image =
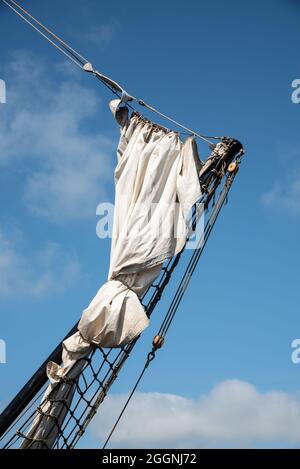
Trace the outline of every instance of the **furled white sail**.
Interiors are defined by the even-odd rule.
[[[63,420],[66,406],[62,401],[72,399],[72,383],[81,370],[83,363],[81,359],[87,356],[95,345],[102,347],[118,347],[128,343],[140,334],[148,325],[149,321],[139,299],[159,274],[164,260],[173,256],[183,248],[186,241],[188,215],[192,206],[201,195],[199,176],[200,162],[195,141],[191,136],[183,143],[178,134],[155,124],[136,113],[129,118],[127,108],[120,106],[121,100],[113,100],[110,104],[111,109],[121,128],[121,135],[117,151],[118,161],[115,171],[115,206],[110,268],[107,282],[103,285],[89,305],[83,312],[77,333],[63,342],[63,366],[51,362],[47,365],[47,372],[50,382],[43,399],[42,406],[50,416],[38,415],[22,446],[34,448],[52,446],[60,424],[53,426],[52,414],[59,423]],[[46,401],[51,392],[51,402]]]

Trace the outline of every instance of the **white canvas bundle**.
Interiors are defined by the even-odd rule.
[[[152,123],[138,114],[133,114],[129,119],[127,108],[120,106],[120,100],[115,100],[110,103],[111,109],[121,128],[121,135],[117,151],[118,161],[115,170],[115,204],[113,234],[111,249],[110,268],[107,282],[103,285],[89,305],[83,312],[77,333],[63,342],[63,365],[59,366],[51,361],[48,365],[47,372],[50,382],[44,398],[52,391],[51,397],[59,399],[66,387],[61,381],[69,371],[74,379],[75,369],[80,373],[82,366],[74,366],[79,359],[88,355],[94,345],[102,347],[118,347],[128,343],[140,334],[148,325],[149,321],[139,299],[159,274],[164,260],[181,251],[185,244],[187,232],[187,219],[191,208],[201,195],[199,176],[200,163],[195,141],[191,136],[183,143],[178,134]],[[56,432],[49,428],[51,420],[38,416],[30,432],[30,437],[36,439],[43,438],[50,447]],[[59,415],[60,402],[52,404],[51,414]],[[34,443],[32,447],[39,447],[40,443]],[[27,447],[28,443],[24,442],[23,447]]]

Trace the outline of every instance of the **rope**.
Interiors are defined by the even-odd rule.
[[[90,72],[115,94],[120,97],[119,93],[124,93],[124,90],[118,84],[108,77],[90,68],[84,68],[85,65],[90,65],[87,59],[80,54],[47,28],[13,0],[2,0],[6,5],[34,29],[59,50],[76,65],[82,69]],[[160,336],[164,337],[168,330],[175,316],[184,293],[190,281],[205,245],[226,198],[234,177],[234,174],[228,181],[225,190],[221,192],[216,206],[205,228],[203,245],[201,239],[190,261],[162,324],[159,333]],[[129,98],[134,99],[139,105],[143,106],[191,134],[201,139],[210,144],[213,144],[209,139],[221,140],[221,137],[208,137],[198,133],[183,125],[172,118],[164,114],[140,99],[130,96]],[[151,362],[155,357],[155,352],[156,348],[153,347],[152,351],[148,353],[147,360],[120,414],[103,446],[103,450],[107,445],[124,413],[140,382],[146,370]],[[37,24],[42,30],[42,31],[36,26]],[[56,40],[60,45],[56,44]]]
[[[85,58],[85,57],[81,55],[69,45],[56,35],[39,21],[34,17],[24,8],[16,2],[13,0],[9,0],[15,7],[19,8],[23,13],[29,17],[37,24],[54,39],[57,41],[75,57],[78,59],[78,58],[82,59],[83,64],[89,61]],[[6,0],[5,3],[7,3]]]
[[[66,404],[68,415],[66,420],[58,426],[54,421],[51,431],[58,427],[58,435],[52,447],[73,449],[84,433],[86,428],[96,413],[128,357],[138,338],[121,350],[113,360],[107,358],[113,349],[111,349],[106,353],[101,348],[97,349],[103,356],[102,362],[95,368],[92,364],[93,353],[98,353],[95,349],[89,358],[80,376],[81,382],[76,384],[76,402],[73,402],[72,407]],[[156,350],[162,346],[166,334],[174,318],[184,292],[187,287],[206,242],[227,196],[235,176],[236,171],[228,175],[214,207],[205,226],[205,242],[197,246],[198,256],[193,253],[180,283],[174,296],[169,309],[162,322],[160,330],[154,338],[152,351],[147,357],[147,361],[113,428],[104,444],[105,449],[136,390],[147,368],[154,357]],[[148,318],[159,300],[164,289],[170,280],[171,274],[176,266],[183,251],[181,251],[162,268],[162,274],[158,282],[153,284],[150,288],[154,288],[154,292],[144,306]],[[4,448],[13,447],[20,438],[28,439],[28,427],[36,417],[36,411],[27,418],[19,430],[9,439]],[[212,195],[221,181],[213,168],[213,179],[217,181],[207,189],[198,203],[202,202],[205,207],[213,199]],[[194,209],[190,223],[190,228],[188,232],[188,238],[190,238],[192,226],[199,220],[202,214],[194,204]],[[42,417],[49,416],[53,405],[61,400],[51,397],[48,401],[51,406],[47,413],[41,411]],[[222,166],[218,172],[220,177],[224,178],[225,173]],[[234,160],[239,163],[243,153],[239,152]],[[35,442],[39,440],[34,437]],[[101,369],[104,373],[103,377]]]
[[[120,98],[119,92],[124,93],[132,99],[136,101],[139,105],[145,107],[152,112],[169,121],[188,132],[189,134],[199,138],[211,145],[213,144],[210,139],[221,140],[221,137],[208,137],[197,132],[179,123],[178,121],[159,111],[141,99],[132,96],[125,92],[124,89],[113,80],[97,71],[84,69],[84,64],[91,64],[85,57],[80,54],[59,37],[50,30],[39,21],[23,7],[13,0],[1,0],[5,4],[28,24],[77,66],[86,71],[90,72],[111,90],[115,94]],[[42,31],[36,26],[38,25],[42,30]],[[126,104],[133,109],[128,103]],[[57,41],[60,45],[54,42]]]
[[[179,123],[177,121],[170,117],[157,110],[153,107],[149,105],[142,100],[138,100],[138,103],[142,106],[146,107],[146,108],[164,118],[187,131],[191,134],[195,136],[196,136],[209,144],[213,144],[207,137],[198,133]],[[221,137],[210,137],[216,139],[221,140]]]
[[[40,34],[49,42],[55,47],[59,50],[67,57],[76,65],[81,68],[82,68],[82,63],[77,58],[77,60],[68,53],[65,51],[53,41],[45,34],[41,31],[29,20],[10,4],[9,4],[7,0],[1,0],[20,17],[34,29]]]
[[[45,391],[44,387],[36,396],[29,406],[28,406],[21,412],[19,416],[15,421],[11,427],[1,436],[0,441],[2,441],[5,437],[11,430],[11,429],[15,427],[18,422],[20,421],[24,414],[28,412],[33,406],[36,403],[37,399],[38,401]],[[25,424],[27,422],[26,420]]]
[[[220,193],[219,199],[209,220],[205,228],[205,231],[198,244],[190,260],[179,285],[173,298],[172,302],[170,306],[159,330],[158,335],[164,337],[166,334],[174,318],[177,311],[182,298],[187,288],[190,281],[195,270],[203,250],[207,242],[214,225],[228,194],[232,181],[230,178],[230,183],[226,186],[225,190]]]
[[[121,412],[118,417],[113,427],[104,444],[102,448],[103,449],[105,449],[115,430],[125,411],[142,378],[146,370],[151,362],[155,357],[155,354],[154,347],[151,352],[148,353],[147,359],[143,369],[138,378],[126,402],[123,407]]]
[[[160,337],[164,341],[165,336],[175,316],[182,298],[192,277],[204,248],[211,232],[220,212],[225,200],[227,199],[228,193],[235,177],[235,172],[234,174],[229,175],[222,190],[219,195],[218,200],[212,213],[205,227],[205,231],[198,244],[190,260],[179,285],[176,291],[171,304],[162,323],[158,333],[156,337]],[[153,346],[152,351],[148,354],[146,362],[132,390],[119,415],[115,423],[102,448],[105,449],[122,417],[140,382],[151,361],[155,358],[155,351],[162,346],[160,345],[157,347]],[[196,210],[192,225],[198,222],[200,217]]]

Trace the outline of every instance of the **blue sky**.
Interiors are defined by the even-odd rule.
[[[128,428],[136,428],[151,409],[171,409],[164,414],[166,445],[278,447],[299,446],[300,435],[295,418],[300,415],[299,366],[291,362],[291,341],[300,336],[299,311],[300,143],[299,132],[300,106],[291,101],[291,82],[300,77],[300,63],[298,58],[300,2],[277,0],[242,2],[236,0],[186,1],[121,2],[27,0],[24,4],[33,14],[88,58],[96,68],[123,84],[126,89],[192,128],[209,135],[229,135],[242,140],[246,155],[226,206],[222,212],[164,347],[140,387],[139,404],[132,403],[133,422],[123,423],[115,445],[135,446],[137,434],[129,435]],[[107,276],[110,242],[96,237],[97,203],[113,200],[113,173],[118,132],[107,105],[111,96],[105,87],[67,62],[57,51],[1,4],[0,9],[0,78],[6,80],[7,104],[0,104],[0,309],[1,313],[0,338],[6,341],[8,363],[0,365],[1,407],[8,402],[77,319]],[[141,366],[160,317],[154,318],[135,354],[113,391],[114,395],[105,412],[108,420],[115,402],[129,390]],[[169,437],[173,399],[181,399],[182,418],[189,423],[192,414],[199,412],[197,423],[181,427],[187,432]],[[102,435],[96,424],[81,445],[98,447]],[[260,415],[267,408],[265,421],[257,419],[241,431],[241,422],[247,421],[248,414]],[[140,438],[143,445],[155,445],[155,437],[150,432]],[[215,422],[215,427],[224,431],[207,431],[207,422]],[[207,146],[199,144],[202,159],[208,156]],[[161,316],[167,303],[163,301],[159,310]],[[193,409],[189,415],[184,414],[186,407]],[[207,421],[200,423],[202,415],[207,415]]]

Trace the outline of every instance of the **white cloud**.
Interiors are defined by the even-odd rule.
[[[95,216],[95,209],[99,202],[108,200],[104,186],[112,171],[115,146],[109,140],[94,129],[103,107],[98,95],[87,86],[82,86],[78,81],[78,73],[63,73],[64,67],[60,66],[56,68],[57,82],[53,79],[53,73],[50,81],[48,70],[41,60],[24,53],[15,55],[17,57],[5,67],[11,78],[7,85],[7,104],[1,108],[0,145],[0,163],[5,164],[14,169],[15,165],[23,162],[23,201],[30,212],[42,217],[48,221],[57,222],[80,219]]]
[[[107,44],[112,40],[116,33],[119,27],[119,23],[115,20],[108,23],[105,23],[96,27],[94,27],[85,35],[85,39],[93,43],[98,46],[108,45]]]
[[[220,447],[245,447],[268,446],[277,444],[300,445],[300,398],[281,392],[272,392],[260,393],[253,385],[237,380],[227,380],[215,386],[209,394],[202,396],[198,399],[190,399],[175,395],[156,393],[137,393],[133,399],[112,438],[110,445],[117,447],[191,448]],[[125,395],[114,395],[107,398],[98,414],[91,425],[91,429],[93,436],[104,441],[126,399]]]
[[[299,145],[290,146],[292,145],[279,149],[280,158],[278,165],[278,172],[280,172],[280,179],[275,180],[273,186],[266,192],[262,195],[261,200],[265,207],[280,210],[284,210],[293,214],[300,214],[300,169],[299,162],[300,150]],[[284,161],[282,159],[282,154],[285,154]]]
[[[271,190],[264,194],[263,193],[262,200],[263,204],[267,207],[272,207],[281,209],[285,209],[291,213],[298,214],[300,213],[300,173],[290,177],[291,179],[285,178],[284,182],[280,183],[275,183],[271,189]]]
[[[50,242],[45,244],[43,248],[24,256],[17,241],[9,239],[1,230],[0,232],[0,298],[5,299],[15,297],[17,298],[26,296],[37,297],[61,291],[77,282],[80,277],[80,266],[76,255],[66,254],[62,248],[56,243]]]

